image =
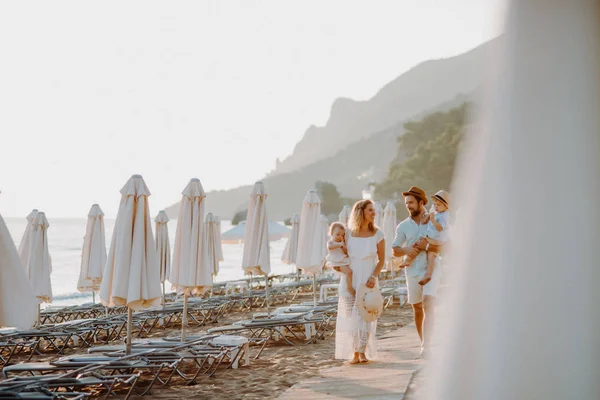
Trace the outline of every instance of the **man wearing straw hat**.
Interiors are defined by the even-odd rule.
[[[417,248],[412,245],[418,242],[420,237],[425,236],[427,226],[426,221],[427,212],[425,206],[428,202],[427,195],[423,189],[414,186],[402,193],[409,216],[397,226],[395,238],[392,244],[394,257],[408,256],[415,259],[410,266],[406,266],[405,272],[408,294],[408,302],[413,308],[416,329],[422,344],[421,355],[423,355],[429,342],[433,322],[434,302],[441,276],[441,268],[435,268],[429,281],[423,279],[427,270],[427,258],[425,249],[439,254],[441,248],[432,244],[427,244],[428,248]]]

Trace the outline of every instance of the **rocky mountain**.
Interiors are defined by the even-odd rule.
[[[356,101],[345,98],[339,98],[333,103],[327,124],[323,127],[310,126],[291,155],[279,163],[273,174],[288,173],[335,154],[346,144],[354,142],[387,128],[401,121],[413,118],[416,114],[449,100],[461,93],[470,93],[483,82],[485,57],[496,47],[497,40],[492,40],[466,53],[450,58],[426,61],[416,66],[386,85],[370,99],[366,101]]]
[[[300,211],[304,195],[319,180],[334,183],[343,196],[356,198],[369,181],[381,181],[386,178],[391,161],[399,162],[397,138],[403,134],[403,124],[409,120],[416,120],[433,111],[444,111],[461,104],[482,84],[484,77],[484,61],[497,45],[496,39],[461,55],[450,58],[423,62],[386,85],[370,100],[362,102],[346,99],[339,99],[334,102],[329,119],[325,127],[310,127],[296,147],[292,155],[279,164],[277,170],[262,179],[268,192],[268,212],[271,219],[282,220]],[[229,190],[208,192],[206,210],[229,220],[236,211],[246,208],[253,182],[248,185]],[[177,215],[180,206],[176,204],[166,210],[171,218]]]

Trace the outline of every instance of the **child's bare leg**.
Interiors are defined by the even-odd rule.
[[[350,267],[348,266],[340,266],[340,272],[345,274],[346,276],[346,286],[349,293],[353,296],[355,295],[355,291],[352,285],[352,271]]]
[[[425,274],[423,278],[418,284],[425,285],[431,280],[433,272],[436,266],[436,263],[438,254],[434,252],[428,251],[427,253],[426,251],[427,261],[427,269]]]

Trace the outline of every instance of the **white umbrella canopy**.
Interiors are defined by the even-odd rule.
[[[30,283],[39,303],[51,303],[53,298],[51,282],[52,265],[48,247],[48,241],[47,232],[49,224],[44,212],[38,212],[32,224],[33,228],[30,243],[29,261],[26,270]]]
[[[77,288],[80,292],[93,292],[99,289],[102,279],[103,269],[106,263],[107,254],[106,251],[104,221],[104,214],[98,204],[94,204],[89,211],[86,228],[86,232],[83,245],[80,272]]]
[[[348,220],[351,214],[351,208],[349,205],[345,205],[340,213],[338,217],[339,219],[337,220],[343,224],[347,227],[349,222]]]
[[[385,208],[383,220],[382,225],[384,226],[381,227],[385,236],[386,249],[385,250],[385,256],[386,262],[392,261],[393,257],[392,244],[395,237],[395,233],[397,224],[397,217],[396,208],[394,202],[388,201]],[[391,264],[388,264],[388,270],[391,266]]]
[[[21,264],[25,269],[27,267],[29,260],[30,243],[33,230],[33,222],[38,212],[38,209],[33,209],[27,217],[27,224],[20,243],[19,245],[18,252]]]
[[[0,326],[13,327],[24,329],[29,329],[35,324],[37,316],[37,300],[20,260],[18,252],[4,220],[0,215]]]
[[[322,253],[322,257],[324,261],[328,253],[327,247],[327,242],[329,238],[329,222],[327,218],[324,214],[321,214],[320,219],[321,227],[321,231]]]
[[[262,182],[256,182],[250,195],[247,221],[245,228],[242,267],[246,272],[256,275],[267,275],[271,272],[270,263],[269,232],[266,205],[267,194]]]
[[[229,230],[221,234],[221,242],[225,244],[236,244],[244,242],[246,233],[247,221],[241,221],[240,223]],[[288,228],[274,221],[268,221],[268,237],[269,241],[274,241],[289,237],[291,230]]]
[[[219,242],[218,228],[216,220],[212,213],[207,213],[205,221],[206,248],[207,254],[206,258],[210,269],[213,276],[217,275],[219,271],[219,252],[218,248],[220,243]]]
[[[141,175],[133,175],[121,190],[121,198],[100,290],[100,298],[103,304],[109,306],[126,306],[134,310],[160,304],[161,292],[158,260],[151,228],[151,221],[148,200],[150,192]]]
[[[218,261],[222,262],[224,259],[222,246],[221,227],[221,221],[220,217],[216,216],[215,215],[216,231],[217,237],[217,241],[216,243],[217,247]]]
[[[315,274],[321,272],[325,256],[323,253],[323,232],[321,220],[321,202],[315,190],[309,190],[305,197],[300,217],[298,245],[296,267],[306,273],[311,273]]]
[[[439,348],[432,352],[426,399],[462,400],[481,399],[600,399],[600,349],[598,337],[600,326],[600,301],[597,239],[600,235],[600,156],[600,89],[600,3],[593,1],[571,3],[556,1],[513,1],[509,2],[502,48],[489,59],[501,72],[488,87],[482,113],[465,136],[453,188],[461,208],[461,217],[456,222],[449,254],[454,271],[443,302],[444,315],[436,311],[435,339],[439,340]],[[514,193],[521,199],[540,199],[535,210],[514,203]],[[564,212],[565,204],[578,204],[568,212]]]
[[[375,212],[375,219],[374,223],[378,228],[382,228],[383,223],[384,211],[383,207],[379,201],[375,201],[373,205]]]
[[[212,287],[212,273],[206,260],[205,246],[203,242],[205,238],[205,226],[204,219],[206,195],[198,178],[192,178],[182,193],[182,198],[178,217],[174,248],[173,259],[169,280],[173,289],[189,294],[196,293],[203,293]]]
[[[160,278],[160,282],[163,283],[169,279],[171,260],[170,245],[168,229],[168,225],[169,219],[165,211],[161,209],[155,219],[155,241],[159,264]]]
[[[286,264],[290,265],[296,263],[298,246],[300,216],[296,212],[291,219],[292,227],[290,235],[285,247],[281,260]]]

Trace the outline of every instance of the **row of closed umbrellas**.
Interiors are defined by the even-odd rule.
[[[155,237],[152,232],[148,199],[150,192],[141,175],[133,175],[121,189],[121,199],[108,254],[106,252],[103,213],[98,205],[93,205],[88,214],[78,289],[82,291],[98,291],[103,305],[127,306],[132,310],[159,304],[161,299],[161,284],[168,279],[174,289],[184,294],[184,308],[189,295],[206,292],[212,286],[213,276],[218,273],[219,261],[223,260],[219,222],[211,213],[205,214],[205,193],[199,180],[192,178],[182,192],[170,272],[169,265],[171,257],[167,227],[168,217],[162,210],[156,218]],[[20,313],[0,320],[0,325],[26,327],[33,325],[36,319],[35,303],[52,302],[52,289],[50,283],[51,264],[46,233],[49,225],[44,213],[34,211],[28,217],[28,224],[19,248],[18,256],[7,262],[20,264],[24,279],[12,280],[25,287],[16,297],[23,305],[31,303],[31,312]],[[320,274],[327,251],[328,221],[320,212],[320,200],[315,191],[309,191],[304,200],[301,214],[293,217],[291,234],[282,257],[283,261],[307,273]],[[267,194],[262,182],[257,182],[250,194],[244,240],[242,267],[247,273],[267,276],[270,272],[269,226],[266,209]],[[347,225],[350,207],[344,207],[339,220]],[[0,315],[11,315],[10,311]]]

